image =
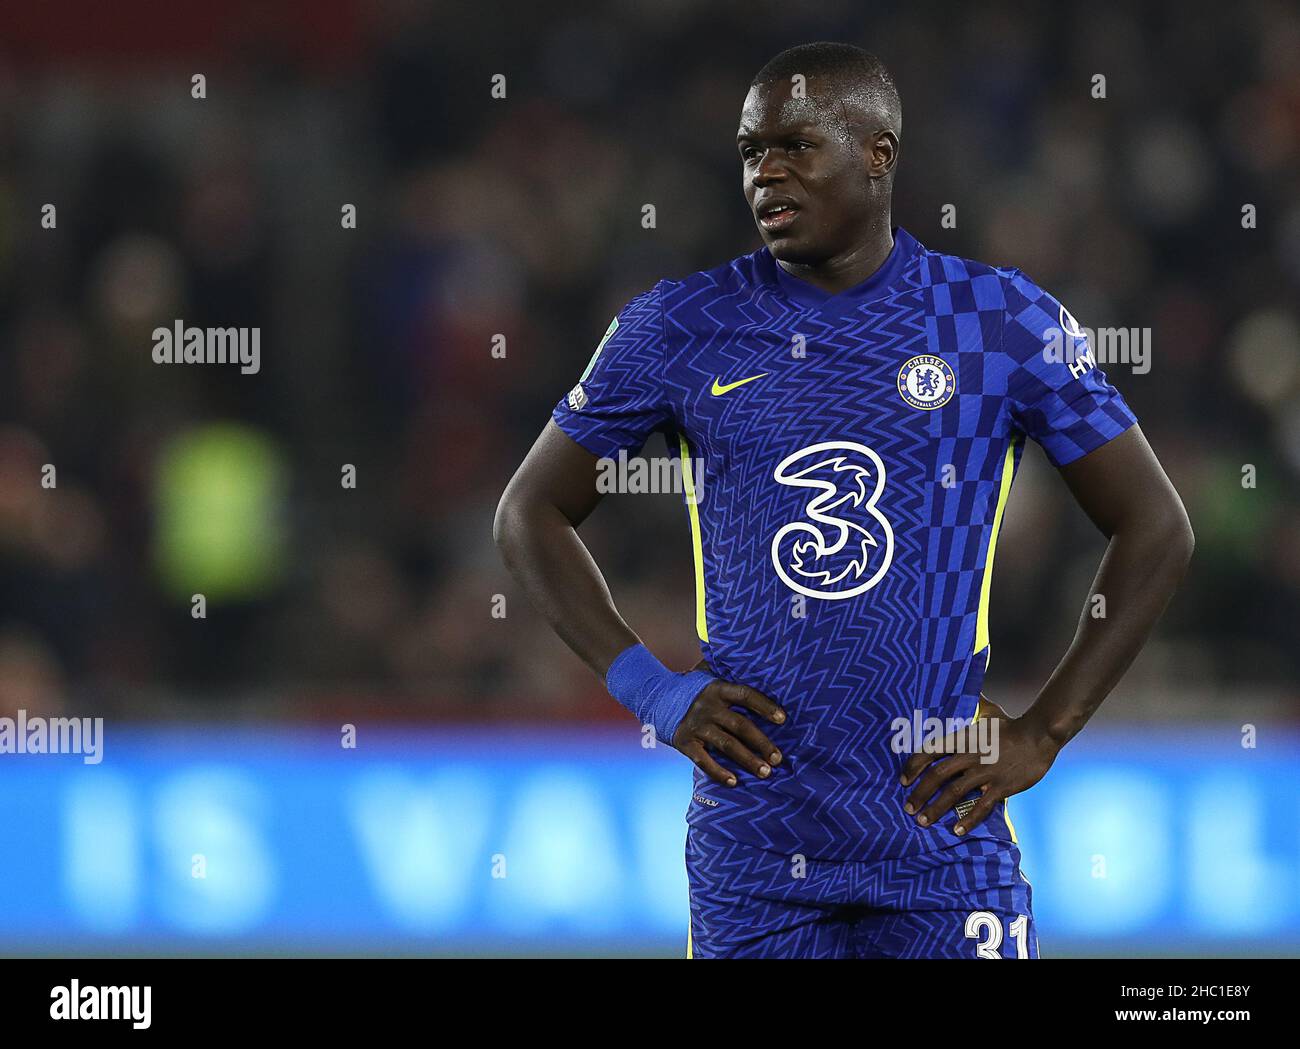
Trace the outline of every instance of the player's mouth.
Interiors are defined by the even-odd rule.
[[[761,227],[766,232],[773,233],[785,230],[794,223],[800,209],[790,198],[770,198],[756,205],[755,212]]]

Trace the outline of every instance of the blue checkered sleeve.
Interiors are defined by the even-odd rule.
[[[632,299],[614,319],[577,384],[556,406],[552,414],[559,428],[597,457],[614,457],[620,450],[637,451],[652,432],[667,428],[671,418],[664,383],[664,326],[659,286]]]
[[[1011,359],[1012,369],[1008,389],[1012,417],[1017,427],[1040,444],[1053,464],[1061,467],[1085,455],[1118,436],[1137,421],[1117,389],[1107,379],[1096,363],[1083,330],[1061,303],[1018,271],[1011,271],[1005,283],[1006,308],[1003,325],[1002,349]]]

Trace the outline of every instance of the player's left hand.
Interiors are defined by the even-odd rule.
[[[1060,745],[1025,719],[1011,718],[1001,707],[981,696],[979,702],[979,719],[993,718],[998,720],[994,760],[983,764],[976,721],[943,740],[941,749],[914,753],[904,764],[901,782],[905,787],[916,782],[903,807],[922,826],[932,826],[953,810],[954,806],[975,789],[983,793],[965,817],[958,817],[952,831],[960,836],[984,821],[998,802],[1030,788],[1044,776],[1059,753]]]

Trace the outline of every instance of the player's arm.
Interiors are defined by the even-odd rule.
[[[597,483],[599,459],[550,421],[503,492],[494,521],[494,536],[508,569],[557,634],[606,684],[612,695],[719,783],[734,787],[737,777],[713,759],[710,750],[726,755],[741,768],[763,778],[781,758],[773,744],[750,718],[731,709],[738,705],[778,725],[786,715],[773,700],[745,686],[724,682],[701,669],[677,675],[658,663],[619,614],[604,578],[577,531],[602,498]]]
[[[984,795],[954,829],[966,830],[986,817],[998,800],[1027,789],[1044,775],[1062,746],[1080,731],[1140,651],[1187,566],[1194,541],[1183,505],[1118,392],[1096,366],[1086,332],[1063,305],[1017,270],[1003,275],[1004,308],[997,362],[1007,368],[1007,406],[1015,428],[1038,442],[1059,470],[1079,503],[1109,541],[1073,643],[1025,716],[1011,720],[981,698],[981,707],[999,717],[998,758],[990,765],[970,756],[916,755],[905,766],[905,784],[915,784],[904,807],[930,826],[959,798],[977,789]],[[1105,598],[1105,618],[1092,616],[1094,597]]]
[[[615,658],[630,646],[640,641],[618,612],[602,575],[576,531],[603,498],[597,486],[598,458],[569,437],[552,421],[548,423],[506,488],[500,500],[494,523],[494,537],[509,571],[563,641],[602,679]]]
[[[1059,471],[1083,510],[1109,540],[1072,644],[1029,710],[1019,719],[1001,718],[997,761],[981,765],[979,754],[914,754],[904,767],[903,783],[908,786],[928,767],[906,799],[905,809],[924,826],[935,823],[968,793],[978,788],[985,793],[968,816],[958,821],[955,830],[961,834],[985,819],[997,801],[1030,788],[1047,772],[1061,748],[1083,728],[1141,650],[1184,573],[1193,549],[1194,537],[1183,503],[1137,425]],[[1105,617],[1093,616],[1094,596],[1105,598]]]
[[[1182,502],[1137,424],[1120,436],[1084,457],[1059,469],[1079,505],[1109,541],[1070,648],[1026,716],[1034,726],[1062,747],[1085,725],[1140,652],[1186,571],[1194,546],[1193,530]],[[1094,615],[1094,595],[1104,599],[1105,616]]]

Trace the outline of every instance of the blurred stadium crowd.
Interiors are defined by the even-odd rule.
[[[56,6],[4,13],[0,55],[0,709],[139,717],[599,718],[625,716],[510,584],[491,541],[491,515],[505,482],[622,303],[651,285],[756,249],[732,140],[748,79],[777,50],[812,39],[842,39],[879,52],[900,82],[906,116],[894,220],[933,247],[1020,269],[1061,297],[1084,325],[1151,328],[1150,372],[1108,367],[1185,498],[1199,539],[1192,572],[1113,713],[1237,717],[1237,703],[1300,716],[1300,176],[1300,11],[1291,4],[1149,5],[1141,15],[1120,4],[983,5],[686,3],[435,7],[326,0],[305,20],[242,2],[158,21],[134,0],[114,8],[114,26],[60,18]],[[1028,698],[1066,646],[1104,544],[1034,449],[1013,493],[995,573],[990,694]],[[629,621],[668,662],[694,662],[689,535],[678,498],[626,495],[609,498],[583,531]],[[262,370],[153,364],[151,330],[176,322],[261,328]],[[1242,229],[1242,205],[1256,205],[1258,228]],[[943,205],[957,206],[957,228],[940,227]],[[191,97],[192,74],[206,75],[206,99]],[[357,229],[342,228],[343,205],[356,205]],[[191,616],[194,593],[208,598],[206,619]],[[657,206],[657,228],[641,227],[644,204]],[[58,226],[41,228],[42,205],[53,203]],[[506,98],[490,97],[493,75],[506,76]],[[341,485],[344,464],[356,466],[356,489]],[[44,465],[56,467],[57,487],[41,487]]]

